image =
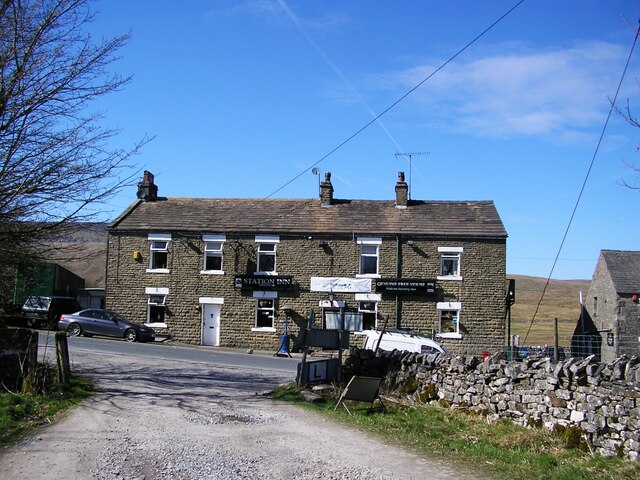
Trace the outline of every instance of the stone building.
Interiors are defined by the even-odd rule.
[[[176,340],[192,344],[277,350],[286,331],[294,349],[299,346],[299,331],[312,321],[314,328],[336,328],[338,319],[344,318],[346,329],[378,328],[403,329],[435,334],[437,340],[453,353],[479,353],[503,349],[505,335],[506,231],[492,201],[422,201],[409,199],[404,174],[400,171],[395,188],[395,201],[350,200],[334,198],[330,172],[320,186],[320,199],[160,198],[152,173],[145,172],[136,200],[108,228],[106,306],[135,321],[148,324]]]
[[[602,361],[608,363],[624,354],[631,356],[640,354],[640,251],[602,250],[584,303],[583,315],[578,323],[572,344],[586,347],[586,354],[599,353]],[[594,345],[600,348],[600,352],[594,352],[589,348]],[[595,342],[590,340],[595,337]]]

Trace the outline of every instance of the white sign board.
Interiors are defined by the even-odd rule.
[[[347,293],[367,293],[371,292],[371,279],[365,278],[324,277],[311,277],[310,288],[311,291],[322,292]]]

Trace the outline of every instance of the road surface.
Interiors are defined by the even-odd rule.
[[[81,346],[72,340],[70,346],[73,371],[93,377],[99,386],[99,393],[55,422],[13,447],[3,450],[0,456],[0,471],[6,479],[139,479],[278,479],[469,479],[478,477],[436,460],[426,460],[324,419],[297,407],[271,400],[261,393],[294,378],[294,372],[267,367],[221,365],[206,361],[167,356],[166,346],[152,345],[136,350],[145,354],[120,353],[106,352],[97,339],[89,339]],[[247,355],[253,363],[269,365],[272,355]]]

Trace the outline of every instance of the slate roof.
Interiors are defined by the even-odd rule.
[[[640,293],[640,251],[602,250],[601,253],[613,282],[615,288],[618,293],[636,294]]]
[[[322,206],[319,199],[226,199],[204,198],[160,198],[154,201],[136,201],[109,226],[109,230],[170,232],[175,231],[221,233],[281,234],[292,233],[308,234],[319,233],[348,234],[356,233],[361,235],[408,234],[427,236],[449,236],[491,239],[506,239],[507,233],[492,201],[422,201],[410,200],[407,209],[397,209],[394,201],[352,200],[334,199],[332,206]]]

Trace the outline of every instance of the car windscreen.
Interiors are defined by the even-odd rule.
[[[32,296],[27,299],[24,304],[23,309],[28,310],[47,311],[51,302],[51,298],[49,297]]]

